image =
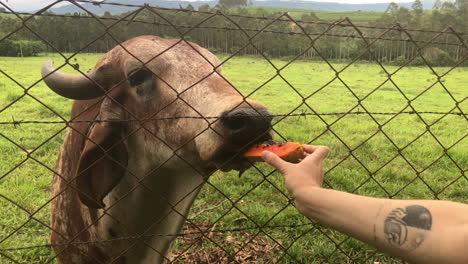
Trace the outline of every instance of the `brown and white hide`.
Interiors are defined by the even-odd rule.
[[[44,80],[51,89],[66,97],[75,99],[71,115],[71,121],[87,121],[106,120],[102,122],[70,122],[57,162],[53,183],[51,209],[52,233],[51,238],[57,260],[62,264],[113,263],[117,264],[162,263],[166,260],[175,234],[179,232],[200,189],[211,174],[218,169],[243,171],[252,165],[237,154],[249,145],[270,138],[271,115],[262,104],[243,97],[221,74],[220,61],[210,52],[196,44],[174,39],[163,39],[156,36],[140,36],[118,45],[102,57],[93,69],[86,74],[65,74],[55,71],[50,61],[44,64],[42,71]],[[193,116],[201,118],[173,118],[183,116]],[[203,117],[222,117],[218,119],[207,119]]]

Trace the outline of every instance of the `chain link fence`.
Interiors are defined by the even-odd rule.
[[[262,163],[249,163],[250,169],[223,173],[200,169],[198,154],[184,152],[208,134],[218,139],[231,140],[215,126],[226,122],[224,114],[206,114],[211,102],[195,105],[184,94],[210,81],[214,74],[243,100],[229,111],[247,107],[252,109],[250,117],[271,121],[270,127],[277,140],[328,145],[332,149],[326,164],[325,187],[375,197],[406,199],[444,199],[467,202],[467,104],[466,67],[467,57],[466,34],[449,28],[441,31],[408,29],[398,24],[390,27],[374,26],[344,18],[333,22],[300,20],[289,13],[256,16],[219,10],[168,9],[147,5],[70,1],[80,12],[59,15],[48,11],[62,1],[57,1],[35,13],[17,12],[4,3],[0,18],[15,21],[0,31],[0,45],[19,45],[19,56],[26,54],[26,43],[17,40],[22,38],[41,43],[43,53],[37,57],[12,58],[2,57],[1,68],[0,142],[3,153],[0,166],[0,263],[56,263],[71,256],[87,263],[126,263],[138,255],[152,255],[167,263],[402,263],[360,242],[299,215],[277,172]],[[139,78],[114,76],[115,89],[107,90],[102,81],[95,81],[83,67],[92,68],[100,56],[114,47],[147,70],[174,95],[164,107],[143,115],[125,99],[116,96],[115,90],[143,82]],[[91,199],[75,181],[79,176],[63,167],[63,157],[68,155],[71,163],[77,163],[80,157],[66,152],[86,147],[84,141],[98,145],[98,158],[93,159],[90,166],[106,159],[113,160],[113,169],[122,167],[126,178],[115,184],[130,186],[107,201],[104,210],[89,209],[67,199]],[[71,101],[52,93],[42,81],[59,70],[80,75],[104,91],[102,95],[70,116]],[[150,63],[182,46],[208,65],[210,70],[201,78],[186,87],[179,87]],[[168,47],[149,58],[141,58],[123,41],[141,35],[158,35],[165,38],[177,38]],[[142,134],[161,145],[169,155],[132,151],[123,163],[116,154],[136,136]],[[178,186],[184,191],[157,189],[148,178],[167,175],[174,165],[195,176]],[[150,212],[138,212],[139,204],[130,205],[128,199],[137,192],[149,196],[145,202],[171,210],[161,210],[155,219],[149,219]],[[112,143],[98,141],[90,131],[99,126],[106,128],[124,127],[125,136]],[[156,156],[157,162],[142,170],[128,170],[127,163],[131,155]],[[126,118],[97,115],[96,110],[105,102],[118,106]],[[93,13],[91,7],[101,5],[132,8],[119,15]],[[169,142],[154,127],[170,127],[164,132],[176,140],[182,130],[197,130],[191,137]],[[51,58],[56,59],[58,67],[42,78],[39,73],[41,64]],[[229,153],[217,167],[227,167],[238,162],[238,153]],[[242,142],[238,150],[267,138],[263,132]],[[171,105],[190,110],[178,115],[164,114]],[[181,120],[195,120],[201,128],[177,127]],[[72,222],[77,225],[63,229],[60,222],[67,218],[87,220]],[[193,42],[219,55],[219,65]],[[59,162],[54,165],[66,132],[70,148],[62,147]],[[266,114],[251,100],[261,101],[272,112]],[[125,214],[131,206],[135,206],[134,218]],[[73,132],[82,140],[70,144]],[[66,25],[70,32],[59,31],[60,24]],[[171,221],[185,223],[179,230]],[[56,243],[48,237],[52,233],[56,235]],[[193,204],[185,201],[197,197]],[[222,65],[223,75],[217,74]]]

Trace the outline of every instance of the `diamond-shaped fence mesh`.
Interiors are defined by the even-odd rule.
[[[329,146],[331,151],[326,161],[325,187],[373,197],[404,199],[443,199],[468,203],[467,152],[467,34],[448,28],[442,31],[408,29],[398,25],[383,27],[353,22],[347,18],[332,22],[299,20],[286,13],[268,17],[226,12],[221,10],[166,9],[149,5],[68,1],[82,11],[60,15],[49,11],[62,1],[58,1],[34,13],[19,13],[2,1],[0,47],[13,52],[0,59],[0,144],[2,151],[0,166],[0,263],[144,263],[298,263],[402,263],[361,242],[301,216],[296,210],[279,173],[263,163],[251,163],[240,154],[253,144],[271,139]],[[99,5],[131,8],[118,15],[95,13]],[[41,50],[40,56],[28,57],[35,49]],[[50,59],[55,60],[55,68],[50,64],[41,64]],[[63,96],[53,93],[46,85]]]

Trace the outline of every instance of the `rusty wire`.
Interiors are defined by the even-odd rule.
[[[222,116],[207,116],[203,117],[197,116],[186,116],[164,117],[153,118],[135,119],[130,119],[120,120],[116,119],[108,120],[103,119],[83,120],[75,120],[49,121],[27,120],[15,120],[14,116],[11,116],[12,121],[0,121],[0,125],[8,125],[19,126],[23,124],[50,124],[95,123],[110,123],[133,122],[139,122],[171,120],[186,119],[213,119],[218,120]],[[319,113],[299,113],[279,114],[265,115],[265,117],[287,117],[306,118],[309,116],[331,116],[354,115],[389,115],[393,116],[397,114],[409,114],[413,115],[417,113],[414,111],[390,112],[375,112],[355,111],[350,112]],[[443,115],[443,116],[450,115],[463,116],[467,116],[468,113],[458,112],[453,112],[419,111],[418,114]]]
[[[0,38],[0,42],[21,29],[28,30],[66,60],[65,64],[58,66],[56,71],[69,64],[70,59],[97,41],[100,37],[87,44],[70,56],[66,56],[27,25],[28,20],[37,16],[51,16],[81,19],[93,19],[99,22],[105,31],[102,36],[109,36],[128,53],[145,65],[166,51],[164,51],[148,61],[141,61],[127,50],[112,34],[110,30],[113,26],[121,22],[136,23],[148,23],[156,25],[172,27],[179,34],[181,39],[167,50],[182,42],[190,46],[209,63],[211,62],[195,49],[184,37],[195,28],[241,31],[247,39],[247,43],[222,62],[221,65],[250,45],[276,70],[276,74],[245,97],[249,97],[276,77],[281,78],[302,99],[302,103],[288,113],[272,115],[268,117],[278,117],[273,126],[290,117],[301,118],[316,116],[327,126],[327,130],[306,143],[311,143],[328,131],[332,134],[348,149],[348,154],[325,173],[329,173],[351,157],[365,170],[369,177],[358,185],[352,192],[356,192],[362,186],[372,180],[391,198],[397,195],[417,179],[424,183],[434,195],[434,198],[439,199],[438,195],[461,178],[467,179],[464,168],[458,164],[448,152],[453,147],[464,139],[467,134],[450,146],[444,146],[431,131],[431,127],[448,115],[458,115],[462,121],[468,121],[467,114],[459,107],[467,98],[457,101],[440,79],[460,65],[466,58],[454,65],[444,74],[437,73],[421,54],[422,49],[429,44],[440,44],[458,46],[467,49],[462,37],[465,33],[448,28],[443,31],[409,29],[396,25],[392,27],[380,27],[354,24],[350,19],[346,18],[334,22],[297,20],[285,13],[276,17],[259,17],[224,13],[220,11],[191,11],[184,9],[171,9],[142,5],[100,2],[99,4],[133,7],[138,8],[119,18],[99,17],[77,3],[98,3],[93,1],[84,0],[68,1],[81,9],[88,15],[84,16],[47,14],[43,13],[61,0],[57,1],[33,14],[16,12],[3,3],[1,3],[8,11],[3,13],[12,14],[22,21],[20,27]],[[45,263],[50,263],[56,257],[64,253],[67,247],[76,247],[80,244],[106,243],[122,240],[130,240],[136,243],[141,242],[150,247],[143,238],[159,236],[182,237],[193,234],[198,234],[221,249],[236,263],[235,256],[252,241],[255,236],[262,234],[270,239],[283,251],[280,260],[287,256],[297,263],[302,263],[291,255],[288,251],[300,238],[315,229],[328,239],[336,247],[328,257],[338,252],[354,263],[359,263],[352,255],[341,248],[342,244],[350,238],[338,242],[326,232],[326,228],[314,223],[290,225],[275,225],[269,224],[275,217],[292,204],[284,190],[275,185],[268,177],[273,173],[265,174],[252,163],[254,169],[262,175],[263,179],[235,200],[227,196],[217,187],[208,181],[202,183],[220,193],[230,204],[228,209],[205,229],[198,227],[196,223],[175,209],[178,203],[170,204],[174,212],[180,215],[198,231],[174,234],[148,234],[149,228],[142,234],[106,240],[70,241],[62,246],[66,248]],[[0,132],[1,136],[28,154],[26,158],[0,177],[0,181],[28,160],[33,160],[52,173],[60,177],[55,170],[37,159],[32,154],[67,128],[78,132],[72,124],[110,122],[137,122],[141,125],[137,130],[131,131],[118,144],[140,129],[149,133],[172,150],[172,157],[177,157],[203,177],[209,176],[197,170],[193,165],[178,154],[179,150],[205,131],[213,131],[223,137],[210,126],[219,120],[221,116],[203,116],[199,111],[179,97],[177,99],[187,104],[199,116],[179,116],[159,118],[155,117],[159,112],[146,119],[140,119],[134,116],[126,120],[102,120],[98,119],[88,120],[81,119],[79,114],[73,120],[65,118],[27,91],[37,85],[41,79],[26,88],[1,69],[0,72],[24,90],[24,94],[0,110],[0,114],[23,97],[29,97],[45,107],[61,119],[60,121],[22,120],[1,121],[0,125],[8,125],[19,126],[25,124],[63,124],[65,126],[32,150],[27,150],[12,139]],[[418,49],[418,53],[393,72],[389,72],[377,59],[373,59],[389,77],[361,99],[340,77],[340,73],[367,53],[374,57],[371,47],[377,40],[402,41],[414,44]],[[318,55],[335,74],[335,78],[311,94],[304,95],[295,88],[280,72],[309,50],[314,50]],[[288,34],[297,34],[305,36],[310,40],[311,45],[281,68],[275,66],[264,52],[255,46],[254,39],[261,33]],[[288,202],[284,207],[260,225],[237,205],[246,196],[263,183],[271,184]],[[172,119],[203,119],[209,127],[175,149],[144,126],[149,121],[174,120]],[[329,36],[360,39],[367,44],[362,53],[341,70],[335,69],[313,44],[323,36]],[[318,113],[305,101],[334,81],[339,81],[354,96],[358,103],[348,111],[342,112]],[[399,88],[392,78],[393,74],[405,67],[418,56],[423,60],[437,78],[434,83],[411,99]],[[234,209],[256,226],[215,230],[224,233],[252,230],[256,232],[235,251],[230,251],[215,241],[208,235],[222,218]],[[378,125],[378,129],[369,137],[354,147],[349,146],[338,134],[332,126],[347,115],[367,115]],[[396,150],[396,155],[375,170],[370,169],[356,156],[355,151],[378,134],[384,135]],[[392,83],[408,103],[404,108],[395,112],[373,112],[368,110],[360,103],[371,95],[387,82]],[[422,171],[413,166],[402,151],[423,136],[427,134],[434,138],[445,152]],[[384,126],[401,114],[412,114],[428,128],[404,146],[400,146],[383,130]],[[374,176],[397,157],[401,157],[411,168],[416,176],[396,192],[389,193]],[[410,103],[425,93],[438,83],[454,99],[455,105],[450,111],[417,111]],[[460,172],[459,176],[439,191],[434,190],[421,176],[423,172],[443,157],[448,157]],[[194,26],[173,24],[157,11],[196,12],[209,16]],[[39,219],[35,215],[52,201],[54,196],[44,205],[32,212],[22,206],[11,198],[0,193],[0,197],[6,200],[28,214],[30,218],[7,236],[0,239],[0,244],[14,235],[30,221],[35,221],[53,232],[58,232]],[[286,247],[269,233],[267,229],[280,228],[298,228],[309,227],[293,240]],[[151,191],[143,182],[145,178],[161,168],[171,158],[154,168],[138,182],[136,186],[104,210],[104,214],[91,224],[95,224],[105,215],[112,217],[108,211],[127,195],[140,186]],[[233,16],[257,20],[269,21],[262,29],[244,28],[234,21]],[[0,248],[0,255],[14,263],[20,263],[5,252],[16,251],[55,246],[52,243],[25,247],[7,248]],[[301,31],[295,32],[288,32],[268,30],[267,26],[276,22],[286,22],[295,24]],[[203,22],[219,15],[232,23],[233,27],[203,26]],[[148,22],[135,19],[142,10],[148,10],[165,22]],[[303,24],[317,24],[327,26],[321,33],[310,33],[303,28]],[[454,35],[459,39],[458,43],[442,43],[435,40],[442,34]],[[415,40],[409,32],[435,33],[430,40]],[[346,35],[329,33],[335,27],[348,27],[353,29],[354,34]],[[364,36],[360,29],[380,29],[385,31],[377,37]],[[383,37],[388,31],[399,31],[407,37],[399,39]],[[438,119],[429,124],[422,116],[424,114],[439,115]],[[168,261],[175,262],[185,252],[189,251],[194,243],[181,251],[176,258]],[[378,115],[387,115],[392,117],[382,123],[374,117]],[[331,122],[321,117],[326,115],[339,117]],[[112,159],[107,150],[99,146],[107,158]],[[300,107],[308,108],[307,112],[295,113]],[[63,191],[76,188],[68,181],[67,186]],[[175,90],[170,84],[154,73],[156,77]],[[114,100],[107,91],[103,98]],[[106,26],[101,20],[108,20],[114,22]],[[115,101],[122,109],[131,114],[124,106]],[[131,246],[120,254],[122,255],[133,247]],[[182,200],[196,190],[198,187],[187,194]],[[127,170],[132,177],[137,177],[132,172]],[[160,196],[162,200],[168,201],[167,197]],[[189,29],[182,33],[180,28]],[[115,262],[120,256],[113,256]],[[88,230],[88,225],[80,233]],[[211,74],[215,73],[216,67],[212,65],[214,69]],[[326,185],[333,187],[327,180]],[[279,137],[285,138],[276,131]],[[374,256],[375,252],[367,258]],[[186,89],[191,89],[195,84]]]

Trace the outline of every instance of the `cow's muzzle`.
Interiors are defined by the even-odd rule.
[[[214,160],[218,168],[224,171],[235,170],[243,171],[244,170],[251,166],[251,163],[241,155],[250,146],[257,143],[272,140],[271,129],[272,114],[267,109],[256,109],[244,107],[223,113],[220,120],[223,127],[224,145],[221,147]]]
[[[224,130],[225,139],[231,144],[239,148],[243,148],[257,142],[267,140],[272,137],[268,134],[271,127],[272,115],[268,110],[264,109],[242,108],[238,108],[232,111],[222,114],[221,120]]]

